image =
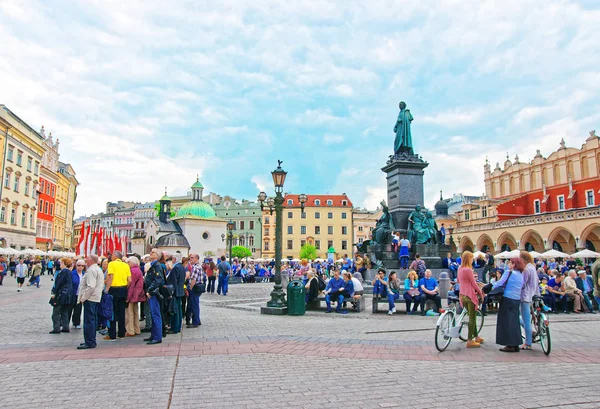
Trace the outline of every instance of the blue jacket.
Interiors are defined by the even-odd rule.
[[[181,297],[185,296],[185,290],[184,288],[186,272],[185,269],[181,263],[178,263],[174,265],[167,278],[167,283],[173,285],[174,291],[173,295],[176,297]]]
[[[327,285],[325,290],[327,293],[336,292],[343,288],[345,283],[343,279],[341,277],[336,280],[333,276],[329,281]]]
[[[346,282],[345,280],[343,288],[349,293],[351,297],[353,296],[355,291],[354,289],[354,285],[351,279]]]
[[[71,271],[65,268],[65,269],[60,270],[56,277],[54,285],[51,292],[55,297],[56,300],[59,305],[67,305],[72,304],[73,293],[72,290],[73,289],[72,282],[72,275]]]
[[[73,297],[76,297],[78,288],[79,288],[80,282],[80,278],[78,274],[76,268],[74,271],[73,269],[71,273],[72,277],[72,281]],[[75,300],[71,303],[75,304],[77,300]]]
[[[155,261],[149,269],[145,276],[144,281],[144,287],[146,292],[154,295],[159,290],[160,286],[164,284],[165,271],[161,263]]]

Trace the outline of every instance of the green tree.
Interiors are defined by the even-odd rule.
[[[252,256],[252,252],[247,248],[243,246],[234,246],[231,253],[232,257],[240,259]]]
[[[300,259],[302,259],[313,260],[317,258],[317,251],[315,246],[310,244],[305,244],[305,245],[301,247],[300,254]]]

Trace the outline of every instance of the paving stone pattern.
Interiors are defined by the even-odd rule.
[[[466,350],[462,342],[454,340],[446,352],[438,354],[433,344],[435,317],[371,314],[369,308],[360,314],[338,315],[312,311],[301,317],[260,315],[259,310],[269,297],[272,284],[234,285],[227,297],[210,294],[202,295],[202,327],[166,337],[162,345],[146,346],[139,336],[110,343],[100,340],[97,349],[80,351],[75,348],[82,340],[81,330],[72,329],[70,334],[49,335],[51,307],[47,303],[52,282],[44,275],[41,288],[28,288],[17,294],[14,278],[6,277],[0,291],[0,377],[3,381],[0,396],[1,408],[98,408],[113,407],[142,408],[258,408],[292,407],[313,408],[435,408],[457,407],[482,408],[600,408],[600,392],[594,382],[600,375],[600,317],[593,315],[551,315],[553,351],[550,357],[543,355],[538,344],[531,353],[503,354],[493,342],[495,335],[495,315],[488,316],[482,334],[487,341],[480,350]]]

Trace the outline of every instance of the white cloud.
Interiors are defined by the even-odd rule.
[[[256,175],[252,176],[251,181],[259,192],[265,192],[268,186],[272,185],[272,181],[269,181],[266,176],[260,175]]]
[[[324,137],[324,142],[327,144],[338,144],[344,141],[344,137],[342,135],[334,134],[325,134]]]
[[[346,84],[342,84],[335,87],[335,90],[338,95],[345,97],[349,97],[353,95],[354,94],[354,90],[353,89],[350,85]]]

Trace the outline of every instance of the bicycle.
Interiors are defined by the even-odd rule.
[[[457,337],[464,342],[468,341],[467,337],[463,336],[461,332],[464,326],[468,327],[468,310],[463,307],[461,313],[457,315],[457,309],[455,305],[454,307],[448,309],[439,317],[436,325],[435,338],[435,345],[437,350],[441,352],[447,349],[452,339]],[[477,333],[480,333],[484,323],[484,316],[478,308],[476,311]]]
[[[548,318],[543,311],[544,304],[543,302],[543,298],[539,296],[534,296],[530,307],[531,311],[532,337],[532,343],[540,343],[543,352],[548,356],[551,352],[551,337]],[[522,337],[525,341],[524,329],[522,325]]]

